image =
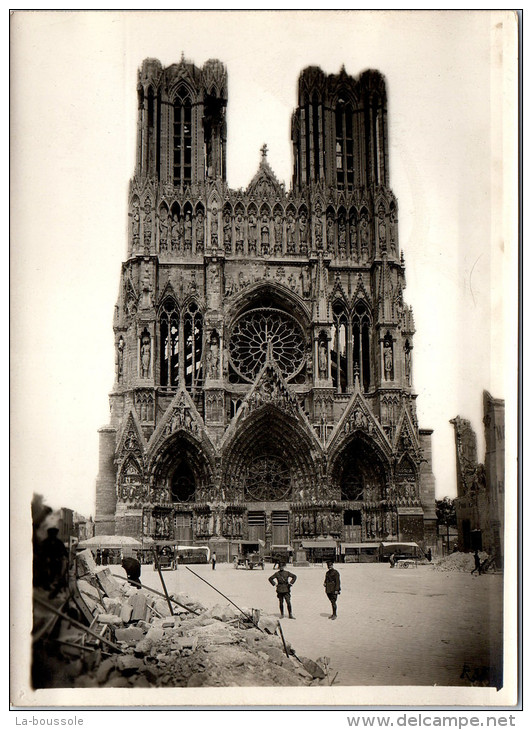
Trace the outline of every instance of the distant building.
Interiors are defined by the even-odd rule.
[[[455,435],[457,478],[457,497],[455,501],[458,533],[458,547],[460,551],[481,550],[500,556],[502,562],[504,552],[503,539],[504,517],[504,401],[494,398],[484,390],[483,402],[486,449],[485,463],[478,463],[476,436],[469,421],[458,416],[450,421],[454,426]]]
[[[80,541],[88,539],[94,536],[95,532],[95,524],[91,516],[89,519],[88,519],[81,515],[75,513],[74,518],[75,535],[78,539]]]
[[[128,255],[122,266],[114,319],[115,381],[110,396],[111,422],[100,430],[100,466],[96,486],[96,533],[175,540],[187,545],[246,540],[273,547],[345,542],[377,543],[381,540],[416,540],[426,547],[436,542],[435,486],[431,460],[431,430],[419,428],[413,377],[414,318],[404,298],[405,264],[399,243],[398,208],[389,180],[387,95],[384,77],[372,69],[352,78],[344,70],[330,76],[315,66],[301,72],[291,130],[294,158],[292,188],[287,191],[270,166],[264,144],[256,174],[245,189],[231,190],[226,183],[226,138],[227,72],[221,61],[209,60],[200,68],[184,59],[166,68],[154,59],[145,60],[138,73],[138,120],[136,168],[129,189]]]

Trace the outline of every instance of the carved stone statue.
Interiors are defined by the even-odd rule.
[[[117,344],[117,378],[119,382],[122,380],[123,374],[123,361],[124,357],[125,343],[124,338],[120,337]]]
[[[215,206],[212,211],[211,232],[211,245],[214,249],[218,247],[218,212]]]
[[[306,253],[308,249],[308,224],[306,215],[302,213],[299,223],[299,236],[300,250],[302,253]]]
[[[162,209],[159,224],[159,247],[161,252],[165,252],[168,247],[167,241],[168,237],[168,216],[166,212]]]
[[[269,222],[267,216],[263,216],[261,220],[261,251],[263,255],[267,255],[269,252]]]
[[[392,347],[390,342],[385,342],[384,347],[384,374],[386,380],[393,380],[393,354]]]
[[[140,353],[141,357],[141,378],[148,378],[150,373],[151,353],[151,346],[150,337],[146,335],[142,339],[141,349]]]
[[[287,249],[289,253],[293,253],[295,250],[295,220],[291,212],[288,217],[287,226]]]
[[[303,297],[308,298],[311,292],[311,272],[309,266],[305,266],[302,270],[301,275],[302,281],[302,285]]]
[[[184,226],[184,233],[185,249],[191,249],[192,241],[192,223],[191,216],[189,212],[187,212],[185,217]]]
[[[172,251],[176,251],[179,247],[179,222],[178,217],[176,213],[174,213],[172,218],[171,229],[171,247]]]
[[[408,385],[411,385],[411,348],[408,342],[404,347],[405,355],[405,374],[406,380]]]
[[[332,216],[328,216],[327,219],[326,229],[327,239],[327,246],[329,251],[332,251],[334,247],[334,221]]]
[[[248,226],[248,243],[249,253],[256,253],[257,231],[257,224],[255,216],[252,213],[249,217]]]
[[[282,224],[280,216],[276,216],[274,223],[275,248],[275,253],[280,253],[282,249]]]
[[[226,252],[230,253],[232,245],[232,231],[231,218],[227,212],[224,216],[224,225],[223,229],[224,239],[224,247]]]
[[[203,251],[204,247],[204,216],[201,210],[197,212],[196,221],[196,250]]]
[[[317,217],[314,224],[315,240],[317,249],[321,249],[323,244],[323,237],[322,224],[321,217]]]
[[[378,225],[378,229],[379,243],[381,251],[386,251],[386,229],[385,212],[384,208],[381,203],[379,207],[378,214],[379,221]]]
[[[326,379],[328,375],[328,361],[327,346],[324,340],[322,339],[319,344],[318,349],[318,373],[320,379]]]
[[[209,352],[207,358],[207,364],[208,376],[213,379],[218,379],[220,370],[219,365],[219,339],[217,334],[214,330],[211,334],[209,345]]]

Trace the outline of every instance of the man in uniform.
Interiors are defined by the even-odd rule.
[[[269,582],[276,587],[277,596],[279,601],[279,605],[281,618],[284,617],[284,603],[285,601],[290,619],[296,619],[292,612],[291,599],[291,586],[296,582],[297,576],[285,570],[285,564],[280,562],[278,571],[268,578]]]
[[[125,571],[127,575],[128,581],[130,584],[136,586],[139,590],[140,586],[141,563],[137,559],[128,556],[123,558],[121,564]]]
[[[328,569],[325,576],[324,585],[326,594],[332,605],[332,615],[328,618],[334,620],[337,618],[337,598],[340,593],[340,576],[338,571],[333,568],[333,560],[328,560],[327,565]]]

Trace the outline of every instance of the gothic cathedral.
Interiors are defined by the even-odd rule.
[[[398,204],[389,186],[388,124],[385,79],[375,70],[353,78],[342,69],[338,75],[327,75],[318,67],[307,67],[299,76],[296,108],[292,116],[293,174],[291,190],[279,182],[268,161],[266,144],[261,150],[257,172],[246,189],[231,190],[226,183],[226,138],[227,72],[221,61],[209,60],[200,68],[184,59],[164,69],[158,60],[144,60],[138,74],[138,114],[136,168],[129,187],[127,258],[122,265],[118,300],[114,311],[115,381],[110,397],[110,424],[100,429],[100,458],[96,489],[96,533],[172,540],[187,545],[260,540],[266,548],[314,544],[377,544],[381,541],[416,541],[425,548],[434,544],[436,523],[431,455],[431,433],[418,425],[413,384],[414,321],[411,308],[404,302],[405,264],[398,240]]]

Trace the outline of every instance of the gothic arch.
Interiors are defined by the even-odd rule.
[[[338,498],[345,501],[356,501],[373,502],[387,499],[387,488],[390,481],[391,471],[390,462],[374,439],[361,431],[357,431],[341,441],[329,459],[329,471],[328,478]]]
[[[177,430],[164,440],[151,458],[147,471],[150,478],[151,496],[154,501],[160,501],[163,494],[165,501],[179,502],[194,501],[199,494],[215,482],[216,471],[214,454],[209,452],[204,443],[200,444],[186,430]],[[177,477],[184,474],[188,475],[193,482],[193,492],[184,500],[177,491],[176,481]]]
[[[319,483],[321,455],[316,442],[305,430],[296,418],[273,405],[265,404],[253,410],[241,423],[230,441],[224,446],[222,456],[222,482],[225,486],[238,490],[244,499],[250,499],[244,493],[250,465],[271,455],[272,463],[284,464],[290,474],[290,489],[283,491],[279,498],[298,501],[303,499]]]
[[[306,331],[310,322],[310,313],[307,306],[300,296],[285,285],[279,282],[259,280],[250,284],[234,296],[230,304],[226,308],[226,324],[230,327],[232,322],[247,310],[260,306],[264,299],[271,300],[272,306],[292,314]]]

